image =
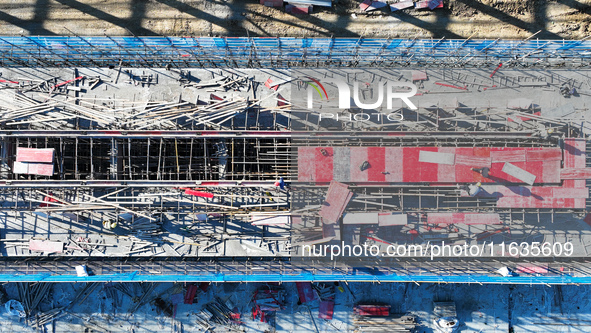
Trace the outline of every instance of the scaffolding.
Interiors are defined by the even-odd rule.
[[[573,192],[572,207],[499,207],[497,197],[475,198],[463,195],[452,183],[405,180],[386,181],[388,170],[376,170],[380,180],[356,179],[348,181],[353,196],[346,213],[407,214],[409,225],[382,232],[358,226],[355,232],[367,242],[419,244],[409,230],[421,231],[428,242],[441,241],[451,231],[479,246],[492,239],[530,242],[541,235],[538,224],[550,221],[546,235],[556,242],[566,240],[566,230],[581,231],[578,242],[583,245],[573,257],[540,260],[498,257],[421,259],[377,260],[345,264],[293,260],[294,240],[307,233],[322,237],[324,225],[318,212],[325,202],[330,179],[299,180],[299,150],[370,149],[380,150],[418,148],[443,152],[496,149],[519,150],[523,158],[529,150],[559,151],[553,163],[586,174],[585,142],[580,137],[589,133],[586,101],[573,95],[563,99],[558,92],[565,84],[582,95],[591,95],[591,80],[586,70],[565,74],[556,69],[517,70],[463,69],[450,67],[525,66],[588,66],[591,44],[586,41],[523,41],[252,38],[1,37],[0,52],[4,67],[46,67],[5,69],[0,89],[0,131],[1,145],[0,182],[1,216],[4,225],[0,280],[13,281],[376,281],[498,283],[589,283],[587,231],[563,222],[582,218],[590,205],[584,179],[563,179],[571,187],[558,188],[560,167],[553,170],[556,181],[540,182],[539,187]],[[300,110],[288,92],[298,86],[285,83],[304,76],[298,69],[237,69],[247,67],[316,67],[379,67],[367,82],[380,81],[386,73],[421,86],[416,109],[400,108],[407,121],[394,124],[371,122],[361,125],[322,122],[318,114]],[[429,213],[497,215],[499,223],[442,228],[429,222]],[[16,170],[19,162],[19,148],[34,154],[51,151],[51,173]],[[493,103],[528,94],[555,95],[563,105],[529,102],[516,105]],[[521,277],[494,277],[500,265],[528,265]],[[72,276],[74,266],[85,263],[99,275],[91,278]],[[411,66],[431,67],[428,82],[414,81],[415,70]],[[62,252],[45,255],[39,245],[62,245]],[[347,171],[361,169],[349,159],[334,160]],[[329,69],[325,77],[350,77],[342,68]],[[302,229],[291,228],[292,218],[306,219]],[[507,181],[498,186],[524,188],[524,184]],[[450,104],[435,102],[442,94],[452,99]],[[341,113],[358,114],[365,111],[349,109]],[[539,275],[532,266],[545,270],[544,277]],[[419,168],[417,160],[406,169]],[[483,101],[488,93],[493,102]]]

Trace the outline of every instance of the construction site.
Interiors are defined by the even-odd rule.
[[[583,31],[577,40],[557,39],[547,30],[533,31],[519,39],[447,37],[386,38],[382,35],[346,37],[137,37],[141,30],[125,28],[132,36],[91,35],[74,28],[66,37],[43,31],[44,36],[0,36],[0,270],[1,332],[482,332],[587,332],[591,323],[591,260],[591,201],[589,197],[591,159],[586,152],[591,131],[591,43]],[[435,9],[449,5],[435,0],[423,3],[363,1],[355,11]],[[339,5],[332,2],[296,0],[285,8],[290,11],[323,7],[322,16]],[[285,4],[260,3],[274,10]]]

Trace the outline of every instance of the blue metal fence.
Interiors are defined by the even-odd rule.
[[[320,282],[342,281],[349,282],[402,282],[425,283],[467,283],[490,284],[543,284],[550,285],[557,284],[561,285],[570,284],[591,284],[591,277],[578,277],[566,275],[554,276],[513,276],[509,277],[482,275],[370,275],[320,274],[303,273],[291,275],[275,273],[265,274],[222,274],[218,273],[191,275],[154,275],[131,273],[96,275],[85,277],[74,275],[44,274],[0,274],[0,281],[5,282],[221,282],[297,282],[301,281]]]
[[[568,65],[587,66],[591,63],[591,41],[541,40],[469,40],[329,38],[299,38],[287,37],[273,38],[257,37],[253,38],[243,37],[108,37],[23,36],[19,37],[0,37],[0,59],[3,67],[76,66],[115,66],[120,63],[124,66],[134,67],[171,65],[181,67],[278,67],[301,66],[383,66],[406,65],[469,66],[495,65],[499,62],[519,64],[547,64],[551,61]]]

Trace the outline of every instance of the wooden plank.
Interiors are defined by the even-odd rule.
[[[492,162],[522,162],[526,161],[526,155],[524,149],[520,149],[516,150],[504,150],[496,151],[492,150],[490,151]]]
[[[379,213],[378,216],[378,226],[382,226],[408,225],[408,218],[407,214],[397,213]]]
[[[343,224],[378,224],[378,213],[345,213],[343,216]]]
[[[419,154],[419,162],[431,163],[451,165],[455,165],[455,154],[451,153],[435,152],[421,150]]]
[[[536,176],[510,163],[505,163],[503,167],[502,171],[509,175],[514,177],[532,186],[536,178]]]
[[[528,150],[526,153],[526,161],[554,161],[558,160],[558,161],[562,160],[562,150],[559,148],[544,148],[537,150]]]
[[[456,154],[455,159],[455,164],[458,165],[463,165],[477,168],[486,167],[490,168],[491,166],[491,158],[489,157],[484,157],[464,155]]]
[[[43,149],[27,148],[17,147],[17,154],[16,161],[21,162],[32,162],[45,163],[49,163],[53,162],[54,148]]]

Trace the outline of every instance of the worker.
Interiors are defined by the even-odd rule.
[[[112,220],[106,220],[104,221],[103,222],[103,227],[106,229],[108,229],[112,230],[116,228],[118,224],[117,223],[116,221]]]
[[[479,172],[483,177],[488,178],[489,176],[490,168],[486,167],[482,167],[484,168],[471,168],[472,171]]]
[[[472,197],[476,196],[482,189],[481,187],[481,183],[479,181],[478,183],[471,185],[468,186],[468,194]]]
[[[284,177],[280,177],[280,179],[274,183],[274,186],[278,186],[281,190],[285,189],[285,182],[283,178]]]

